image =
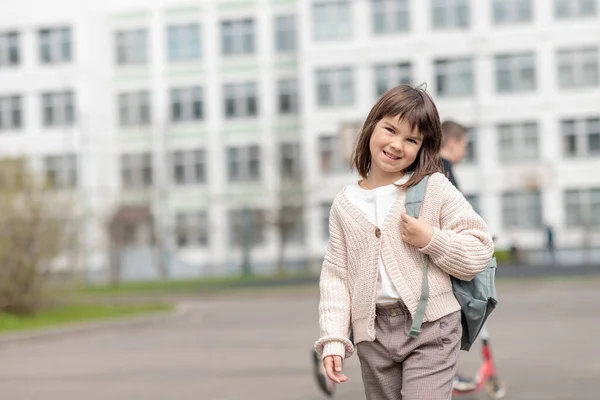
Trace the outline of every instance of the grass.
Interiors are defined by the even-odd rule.
[[[121,305],[91,304],[84,305],[70,305],[43,310],[34,315],[26,316],[18,316],[10,314],[0,314],[0,333],[39,329],[44,328],[75,323],[109,319],[114,318],[169,311],[173,309],[172,305],[165,304]]]
[[[156,294],[193,294],[222,291],[228,289],[255,288],[261,288],[267,286],[289,283],[300,285],[305,281],[308,282],[313,275],[307,273],[302,274],[298,274],[267,276],[246,276],[224,277],[210,277],[195,279],[154,281],[140,282],[130,282],[114,285],[90,286],[76,290],[76,294],[81,295],[115,295]]]

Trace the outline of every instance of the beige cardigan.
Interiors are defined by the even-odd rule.
[[[410,312],[413,316],[421,294],[425,254],[431,256],[428,276],[430,293],[424,321],[434,321],[461,308],[453,294],[450,275],[463,280],[469,280],[486,268],[494,252],[492,239],[486,224],[457,189],[453,186],[443,174],[437,173],[430,177],[420,215],[433,225],[434,233],[430,243],[421,249],[405,243],[401,238],[400,225],[400,215],[405,212],[404,204],[406,191],[401,189],[382,226],[375,226],[349,201],[344,192],[340,192],[335,198],[331,208],[329,224],[330,236],[328,247],[322,266],[320,281],[319,319],[322,337],[315,344],[316,350],[324,356],[330,355],[351,356],[354,348],[348,337],[352,326],[355,343],[375,340],[374,320],[377,295],[378,259],[380,251],[388,274]]]

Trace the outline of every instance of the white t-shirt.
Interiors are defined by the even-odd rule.
[[[368,190],[361,188],[357,182],[344,188],[345,193],[348,198],[367,218],[370,222],[379,227],[382,226],[389,211],[396,200],[398,195],[398,190],[394,184],[379,187],[372,190]],[[396,302],[401,299],[400,295],[393,284],[385,268],[381,253],[379,255],[378,268],[379,272],[378,277],[378,293],[377,304]],[[405,174],[401,179],[395,182],[396,185],[405,184],[410,178],[411,174]]]

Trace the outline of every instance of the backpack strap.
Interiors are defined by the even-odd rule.
[[[409,332],[409,336],[416,339],[420,334],[429,295],[428,274],[429,256],[425,254],[425,263],[422,289],[420,299],[413,319],[413,323]],[[418,219],[420,211],[425,195],[429,176],[425,176],[419,183],[407,189],[405,204],[406,211],[408,215]]]

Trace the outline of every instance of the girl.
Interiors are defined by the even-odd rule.
[[[439,115],[431,98],[424,89],[403,84],[386,92],[372,108],[363,126],[352,157],[352,166],[363,178],[355,184],[348,186],[334,198],[330,214],[330,238],[321,273],[319,315],[321,335],[314,348],[321,354],[328,377],[338,384],[348,379],[342,372],[342,359],[353,354],[354,346],[347,336],[352,328],[358,353],[367,400],[446,400],[450,398],[461,338],[460,307],[453,294],[450,276],[468,281],[486,268],[493,254],[492,240],[485,223],[442,173],[439,154],[442,136]],[[420,336],[411,339],[408,334],[421,293],[425,256],[429,254],[429,299]],[[407,188],[418,183],[425,175],[430,175],[419,219],[405,215],[404,202]]]

